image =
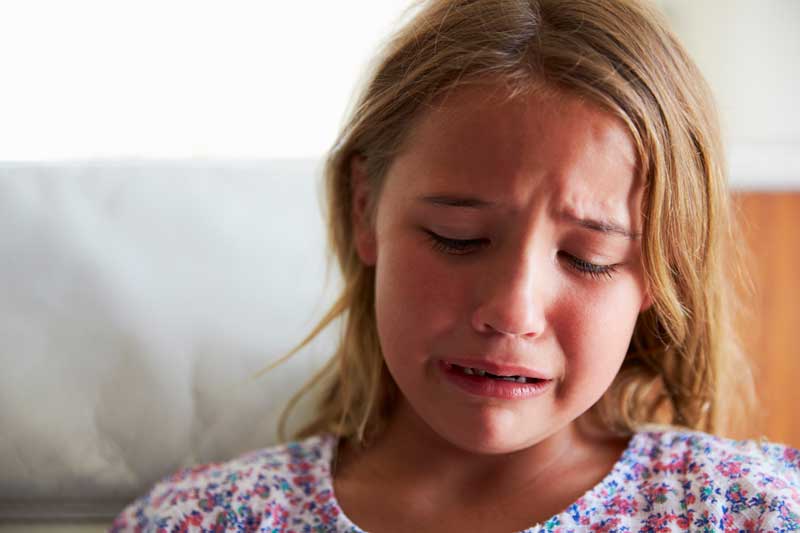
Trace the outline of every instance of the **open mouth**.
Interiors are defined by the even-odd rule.
[[[542,379],[518,375],[500,375],[491,373],[481,369],[462,366],[454,364],[448,364],[448,367],[455,372],[470,376],[475,376],[488,378],[496,380],[518,383],[540,383],[546,381]]]
[[[487,363],[480,365],[485,368],[468,367],[469,361],[463,361],[460,365],[440,360],[440,367],[447,381],[454,386],[472,396],[514,401],[534,398],[544,394],[551,389],[556,380],[547,377],[543,374],[535,374],[543,377],[536,377],[520,374],[526,370],[521,367],[499,365]],[[486,370],[487,365],[493,372]],[[531,375],[536,371],[530,370]]]

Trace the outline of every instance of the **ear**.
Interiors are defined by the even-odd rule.
[[[354,243],[359,257],[365,265],[374,266],[377,260],[377,245],[373,217],[370,211],[370,201],[371,191],[366,169],[366,160],[361,154],[355,154],[351,157],[350,164],[351,218],[353,226]]]

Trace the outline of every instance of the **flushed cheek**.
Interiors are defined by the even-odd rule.
[[[562,308],[561,313],[553,317],[553,326],[565,356],[565,368],[563,385],[560,390],[560,396],[567,397],[582,396],[584,403],[592,403],[598,399],[612,382],[626,354],[638,312],[635,296],[623,290],[604,294],[602,298],[584,297],[580,302],[574,301]]]
[[[383,344],[403,345],[421,350],[429,350],[437,338],[445,337],[458,325],[461,313],[462,300],[465,296],[464,288],[453,274],[452,267],[448,268],[435,258],[430,251],[397,247],[392,249],[384,248],[377,267],[376,292],[376,311]]]

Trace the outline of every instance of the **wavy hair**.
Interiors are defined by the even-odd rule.
[[[582,98],[623,120],[636,149],[641,180],[645,185],[643,204],[643,265],[654,304],[639,316],[625,360],[614,382],[592,411],[607,428],[624,435],[642,424],[657,422],[716,432],[726,429],[725,397],[737,394],[737,405],[745,405],[753,396],[749,371],[733,327],[737,267],[742,261],[735,248],[721,141],[714,103],[704,78],[655,9],[643,2],[632,0],[430,0],[419,4],[414,14],[386,44],[329,155],[324,168],[329,246],[344,280],[343,291],[328,312],[287,358],[306,345],[330,324],[340,318],[343,326],[339,343],[329,362],[291,401],[279,425],[283,439],[288,415],[300,397],[320,383],[324,385],[315,416],[294,438],[326,431],[363,444],[383,429],[399,392],[383,361],[374,312],[374,267],[363,265],[356,252],[352,216],[351,162],[356,154],[365,159],[373,210],[387,171],[419,117],[447,93],[465,85],[493,80],[506,84],[511,98],[537,87]]]

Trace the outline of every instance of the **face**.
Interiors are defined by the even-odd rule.
[[[371,221],[362,213],[367,190],[361,164],[354,165],[356,240],[360,259],[376,268],[376,319],[384,358],[410,412],[446,441],[466,450],[483,453],[506,453],[532,446],[565,429],[604,394],[622,364],[638,314],[649,305],[641,263],[641,186],[637,183],[635,150],[623,124],[610,114],[575,98],[536,95],[507,100],[490,87],[469,87],[456,92],[420,119],[389,169]]]

